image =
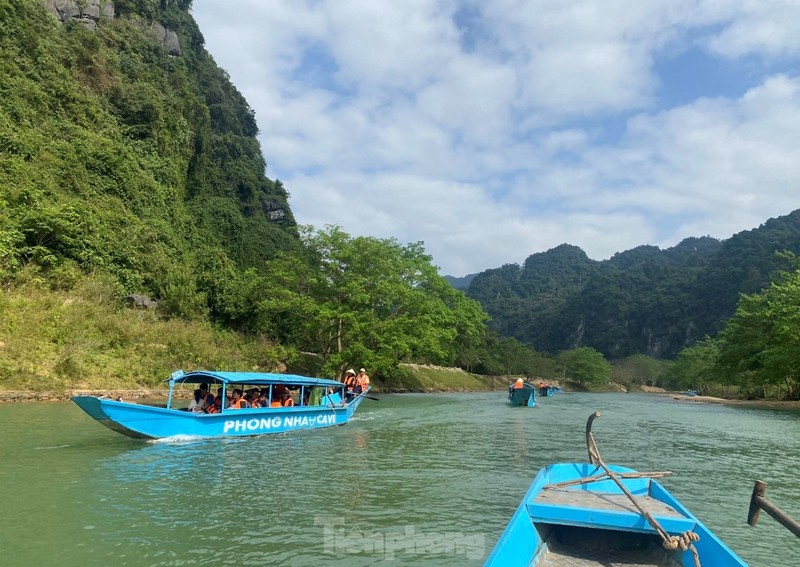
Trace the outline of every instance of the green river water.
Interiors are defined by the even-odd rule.
[[[745,524],[754,480],[767,481],[767,497],[796,518],[800,518],[800,413],[681,402],[664,395],[563,393],[540,400],[536,408],[509,408],[503,392],[474,394],[388,395],[365,401],[349,425],[329,429],[249,438],[151,443],[129,439],[100,426],[71,403],[13,404],[0,405],[0,485],[4,489],[0,522],[0,566],[376,565],[482,565],[539,468],[553,462],[586,461],[584,434],[585,421],[595,409],[602,412],[593,430],[604,461],[646,471],[673,471],[661,482],[751,566],[800,566],[800,541],[763,512],[757,528]]]

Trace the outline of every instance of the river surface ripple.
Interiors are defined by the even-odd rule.
[[[800,518],[800,413],[682,402],[660,395],[564,393],[540,400],[536,408],[509,408],[503,392],[475,394],[381,395],[379,401],[366,400],[349,425],[322,430],[248,438],[149,443],[128,439],[97,424],[71,403],[11,404],[0,406],[0,485],[5,489],[0,527],[0,563],[5,566],[54,565],[67,566],[336,565],[482,565],[539,468],[553,462],[586,461],[584,426],[591,412],[601,411],[593,430],[604,461],[646,471],[673,471],[661,482],[751,566],[794,567],[800,564],[800,541],[764,513],[755,529],[745,524],[754,480],[767,481],[767,498],[796,518]]]

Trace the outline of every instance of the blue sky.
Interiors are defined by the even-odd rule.
[[[482,0],[328,1],[194,0],[192,12],[205,38],[207,48],[255,110],[269,177],[284,182],[297,222],[320,227],[335,223],[351,234],[423,243],[442,273],[458,276],[525,260],[526,256],[566,243],[579,246],[596,261],[643,244],[668,248],[693,235],[724,238],[800,208],[800,5],[797,0]]]

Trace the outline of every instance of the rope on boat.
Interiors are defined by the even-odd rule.
[[[695,567],[701,567],[699,555],[693,543],[700,540],[699,535],[691,531],[687,531],[677,536],[672,536],[667,532],[663,528],[654,517],[641,506],[635,497],[622,482],[617,474],[611,471],[603,461],[591,430],[592,421],[601,415],[598,410],[589,417],[586,428],[586,439],[590,462],[603,468],[607,476],[614,481],[617,485],[650,524],[658,533],[662,539],[663,547],[668,550],[674,550],[679,548],[683,551],[691,550],[694,560]]]

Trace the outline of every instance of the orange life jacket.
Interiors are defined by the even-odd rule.
[[[282,405],[281,401],[277,400],[273,400],[270,405],[271,408],[278,408],[282,407]]]
[[[294,402],[292,398],[291,397],[287,397],[283,402],[282,405],[285,407],[290,407],[294,406]]]

